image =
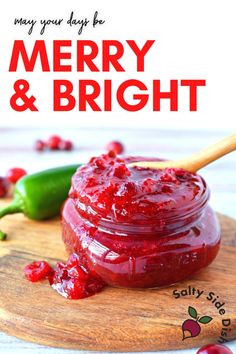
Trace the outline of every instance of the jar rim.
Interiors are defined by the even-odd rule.
[[[209,200],[210,196],[210,191],[208,186],[203,178],[201,177],[204,187],[201,194],[199,194],[197,200],[193,198],[193,202],[181,208],[175,208],[174,210],[166,211],[160,213],[160,217],[155,217],[155,219],[149,219],[143,220],[142,218],[142,223],[138,223],[137,220],[130,222],[126,222],[118,221],[110,217],[105,218],[105,217],[100,216],[90,205],[87,209],[86,218],[82,215],[81,217],[91,224],[96,224],[100,229],[105,231],[109,233],[115,232],[119,234],[120,236],[130,234],[150,234],[150,232],[155,232],[155,234],[159,232],[163,234],[165,227],[169,230],[172,228],[176,231],[181,228],[184,224],[189,227],[192,219],[196,222],[201,215],[205,207]],[[86,207],[81,201],[77,201],[76,205],[76,209],[81,216],[82,210],[85,214]]]

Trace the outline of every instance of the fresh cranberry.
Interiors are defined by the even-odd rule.
[[[217,344],[210,344],[202,347],[198,350],[196,354],[233,354],[233,353],[230,349],[223,345]]]
[[[0,177],[0,198],[2,198],[6,196],[9,190],[9,184],[8,179],[7,179],[4,177]]]
[[[124,147],[122,143],[118,141],[113,141],[109,143],[108,142],[107,148],[106,146],[107,151],[111,151],[118,155],[118,154],[122,154],[124,151]]]
[[[40,280],[44,279],[51,275],[53,273],[53,269],[52,268],[47,262],[43,261],[36,261],[38,262],[33,262],[28,265],[24,268],[24,272],[27,279],[32,282],[36,282]]]
[[[38,151],[42,151],[46,148],[46,144],[45,142],[41,140],[37,140],[35,143],[35,150]]]
[[[69,140],[62,140],[59,145],[59,149],[65,151],[69,151],[73,149],[73,143]]]
[[[21,168],[12,168],[7,171],[6,177],[8,180],[10,182],[14,184],[21,178],[28,173],[23,169]]]
[[[58,150],[61,142],[62,140],[60,136],[56,135],[52,135],[48,140],[47,144],[49,148],[49,149],[54,150]]]
[[[56,150],[69,151],[73,149],[73,145],[72,141],[68,140],[62,140],[60,136],[56,135],[54,135],[50,137],[47,142],[41,141],[43,140],[37,140],[35,144],[35,150],[40,151],[42,151],[46,149],[47,146],[50,150]]]

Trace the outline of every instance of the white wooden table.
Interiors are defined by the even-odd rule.
[[[78,129],[66,129],[62,127],[58,129],[42,128],[4,128],[0,128],[0,174],[3,175],[9,167],[17,166],[23,167],[29,172],[33,172],[42,169],[65,164],[84,162],[93,155],[97,155],[105,151],[104,147],[106,143],[112,140],[120,140],[126,145],[126,153],[131,155],[158,156],[173,159],[179,158],[191,153],[214,142],[230,132],[226,130],[217,132],[205,131],[186,131],[146,129],[110,129],[106,128],[102,129],[88,128]],[[208,183],[212,191],[211,200],[211,204],[215,210],[232,217],[236,218],[236,210],[235,206],[236,196],[236,153],[232,153],[219,161],[201,171],[201,173]],[[61,354],[88,353],[85,351],[82,352],[44,347],[22,341],[6,335],[2,333],[0,336],[0,353],[8,354],[12,353],[17,354],[53,354]],[[36,138],[45,139],[51,134],[60,134],[65,138],[69,138],[75,142],[75,150],[72,152],[54,152],[36,153],[32,147]],[[236,353],[236,340],[227,345]],[[183,351],[174,351],[174,353],[196,353],[196,349]],[[164,353],[173,353],[173,351]]]

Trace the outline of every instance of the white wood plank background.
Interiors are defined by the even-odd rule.
[[[170,159],[176,159],[196,151],[221,138],[230,133],[227,129],[219,131],[204,131],[198,130],[190,131],[146,129],[122,128],[115,129],[102,127],[98,128],[74,128],[74,129],[62,127],[56,128],[49,128],[39,127],[35,128],[11,127],[0,128],[0,175],[3,175],[9,167],[18,166],[24,167],[28,172],[32,172],[51,167],[65,164],[85,162],[93,155],[97,155],[105,151],[104,147],[106,143],[112,140],[120,140],[126,145],[126,154],[135,155],[158,156]],[[230,216],[236,218],[236,210],[235,206],[236,194],[236,153],[232,153],[202,170],[201,173],[208,183],[211,189],[211,204],[215,210]],[[86,351],[83,352],[48,348],[25,342],[1,333],[0,336],[0,353],[8,354],[12,353],[19,354],[71,354],[77,353],[86,354]],[[75,144],[75,150],[72,152],[53,152],[37,153],[32,149],[35,139],[46,139],[51,134],[60,134],[63,138],[67,138],[73,140]],[[236,340],[227,345],[236,353]],[[196,353],[196,349],[183,351],[174,351],[174,353]],[[172,353],[173,351],[165,352],[165,354]]]

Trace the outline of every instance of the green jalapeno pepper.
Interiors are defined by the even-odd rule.
[[[72,176],[80,165],[72,165],[49,169],[44,171],[25,176],[18,181],[15,186],[13,200],[9,206],[0,209],[0,218],[8,214],[23,213],[31,219],[38,220],[49,219],[59,214],[62,204],[66,199],[70,188]]]

